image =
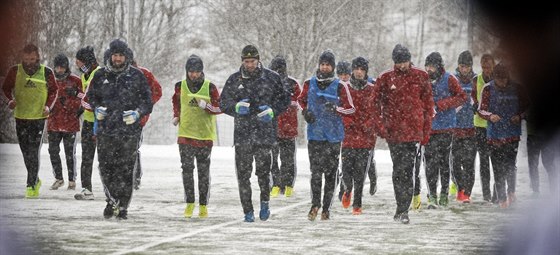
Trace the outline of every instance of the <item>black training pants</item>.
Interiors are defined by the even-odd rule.
[[[65,158],[68,171],[68,181],[75,181],[77,172],[76,169],[76,157],[75,153],[76,145],[76,133],[72,132],[48,132],[49,152],[51,163],[53,168],[54,176],[57,180],[63,180],[62,165],[61,159],[59,154],[60,152],[60,142],[62,141],[64,146]]]
[[[39,155],[42,143],[42,139],[46,122],[45,119],[31,120],[16,119],[16,131],[19,143],[20,149],[22,153],[27,172],[27,187],[34,187],[37,183],[39,179],[38,174],[40,164]]]

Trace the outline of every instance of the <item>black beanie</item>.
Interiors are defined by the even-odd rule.
[[[443,60],[439,52],[431,52],[426,58],[425,62],[425,66],[426,66],[430,65],[435,67],[438,69],[444,68],[443,67]]]
[[[53,63],[53,67],[62,67],[66,69],[67,70],[69,70],[69,62],[68,58],[63,54],[61,53],[55,56]]]
[[[119,39],[115,39],[110,43],[109,48],[111,55],[119,53],[128,57],[127,55],[127,51],[128,47],[127,43]]]
[[[203,72],[203,68],[204,68],[202,59],[198,56],[194,54],[192,54],[187,60],[186,64],[185,65],[186,72]]]
[[[337,75],[344,74],[351,74],[351,70],[352,71],[350,67],[351,66],[349,62],[345,61],[339,61],[336,67],[336,71]]]
[[[104,65],[106,66],[108,64],[109,60],[111,57],[110,49],[106,49],[104,53],[103,62]]]
[[[326,50],[320,55],[319,60],[319,65],[322,63],[327,62],[334,70],[335,66],[335,57],[332,51],[328,50]]]
[[[76,54],[76,59],[81,61],[82,62],[87,65],[90,65],[97,64],[97,60],[96,60],[94,52],[94,48],[91,46],[86,46],[86,47],[79,49],[77,53]]]
[[[244,47],[241,54],[241,59],[243,60],[249,58],[253,58],[260,59],[259,53],[256,47],[252,45],[248,45]]]
[[[355,68],[362,67],[365,71],[367,75],[368,69],[369,61],[366,59],[362,57],[358,57],[352,60],[352,70],[357,69]]]
[[[279,73],[280,74],[285,74],[286,72],[287,66],[286,61],[284,57],[280,55],[276,55],[272,60],[269,66],[270,69]]]
[[[468,51],[464,51],[461,53],[460,54],[458,58],[458,64],[464,64],[462,65],[472,66],[473,64],[473,58],[471,52],[467,50]]]
[[[397,44],[394,48],[392,54],[392,58],[395,64],[400,63],[406,62],[411,60],[411,55],[408,49],[400,44]]]

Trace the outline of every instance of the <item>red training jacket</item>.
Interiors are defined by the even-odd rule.
[[[162,96],[162,88],[158,81],[156,79],[152,72],[150,71],[146,68],[139,66],[136,68],[140,69],[146,78],[150,87],[151,91],[152,99],[152,104],[154,105],[159,101]],[[140,121],[140,125],[143,127],[148,122],[150,114],[146,114],[148,115],[143,116]]]
[[[376,119],[376,131],[379,136],[386,139],[390,143],[415,142],[427,143],[429,139],[434,104],[432,94],[431,84],[428,74],[424,71],[415,67],[411,66],[409,70],[405,71],[400,70],[395,67],[380,74],[374,87],[374,95]]]
[[[288,77],[288,82],[291,87],[292,85],[293,92],[291,95],[291,101],[290,105],[285,112],[281,113],[278,117],[278,130],[277,134],[279,138],[290,139],[297,137],[298,133],[298,125],[297,114],[299,106],[297,99],[301,92],[300,86],[296,80],[292,77]]]
[[[375,126],[375,114],[374,110],[375,106],[374,97],[374,84],[368,83],[362,90],[355,89],[349,86],[349,90],[353,100],[356,109],[355,113],[351,115],[347,115],[343,117],[345,134],[342,146],[344,148],[362,148],[371,149],[375,147],[376,141],[376,135],[374,130]]]
[[[66,79],[57,81],[58,87],[58,97],[49,115],[48,122],[48,131],[53,132],[70,132],[72,133],[80,131],[80,123],[78,113],[81,103],[81,98],[83,94],[81,80],[77,75],[70,74]]]

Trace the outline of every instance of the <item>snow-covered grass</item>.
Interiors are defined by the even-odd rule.
[[[392,217],[396,208],[391,177],[391,163],[388,151],[376,151],[376,157],[379,177],[377,195],[368,195],[369,181],[364,190],[363,215],[353,216],[350,209],[343,209],[336,197],[331,213],[331,220],[309,222],[306,216],[310,206],[309,164],[306,149],[298,149],[298,172],[294,196],[290,198],[280,197],[271,199],[271,217],[267,222],[244,223],[235,174],[233,147],[214,147],[212,155],[209,218],[201,219],[196,217],[187,219],[183,217],[184,203],[179,154],[177,145],[143,145],[141,149],[144,174],[141,188],[133,194],[128,220],[104,219],[102,215],[105,203],[96,162],[94,166],[93,183],[94,201],[77,201],[72,197],[80,188],[79,177],[77,191],[69,191],[64,188],[56,191],[48,190],[54,180],[46,145],[42,147],[40,177],[43,182],[39,200],[24,199],[26,172],[19,147],[14,144],[0,144],[0,219],[2,246],[19,238],[30,249],[40,254],[263,254],[376,254],[396,253],[425,254],[476,254],[494,252],[503,238],[502,228],[521,215],[513,210],[502,210],[493,205],[483,204],[478,173],[473,193],[473,204],[465,205],[452,201],[447,209],[425,210],[410,213],[411,224],[405,225],[393,221]],[[526,157],[518,157],[518,189],[519,208],[529,199],[530,193]],[[253,177],[253,203],[258,211],[258,185]],[[542,174],[541,189],[547,190],[546,174]],[[421,194],[424,203],[426,191],[424,186]],[[5,233],[18,233],[15,238]],[[81,151],[78,145],[78,163]]]

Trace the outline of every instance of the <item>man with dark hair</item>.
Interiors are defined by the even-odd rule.
[[[379,136],[387,140],[393,164],[393,172],[392,176],[397,208],[393,219],[404,224],[409,224],[408,210],[412,200],[414,187],[419,184],[415,182],[415,166],[420,163],[418,156],[422,145],[427,144],[430,137],[431,123],[434,105],[430,80],[428,74],[424,71],[412,66],[411,61],[411,55],[408,49],[398,43],[393,50],[392,57],[395,64],[393,68],[382,73],[377,80],[374,89],[376,132]]]
[[[213,141],[216,140],[216,115],[221,113],[219,106],[219,93],[217,87],[206,78],[203,70],[204,66],[201,58],[193,54],[187,60],[185,67],[186,75],[186,79],[175,83],[175,91],[172,97],[173,111],[173,117],[172,124],[178,127],[178,137],[179,151],[181,159],[182,176],[186,205],[184,215],[187,218],[191,218],[195,207],[195,196],[194,177],[193,173],[195,166],[195,159],[198,175],[199,203],[199,217],[204,218],[208,217],[208,212],[207,207],[210,195],[210,163]]]
[[[523,94],[521,94],[520,85],[516,84],[510,79],[509,70],[504,64],[500,63],[494,67],[494,79],[484,87],[481,100],[480,106],[478,111],[481,117],[488,121],[487,136],[493,169],[496,194],[497,201],[501,208],[508,208],[516,199],[515,191],[516,185],[516,162],[517,154],[521,133],[521,120],[525,117],[525,113],[528,105]],[[507,185],[507,194],[506,191],[506,183]]]
[[[259,218],[264,221],[268,219],[270,215],[269,204],[271,187],[270,186],[270,177],[272,154],[272,149],[277,141],[277,116],[286,110],[290,103],[290,93],[286,91],[278,74],[262,66],[259,53],[256,47],[252,45],[247,45],[242,49],[241,56],[242,65],[239,70],[229,77],[222,91],[220,106],[221,110],[234,118],[234,139],[236,172],[238,181],[240,198],[245,222],[254,222],[255,218],[251,196],[252,192],[250,179],[253,169],[252,165],[255,160],[255,172],[257,176],[260,189],[260,207]]]
[[[366,174],[372,173],[370,176],[370,184],[375,191],[376,183],[376,179],[374,155],[374,150],[376,142],[376,135],[374,130],[375,122],[374,102],[373,93],[373,84],[369,83],[367,74],[369,67],[369,61],[362,57],[357,57],[352,62],[352,72],[349,89],[356,110],[354,114],[343,117],[344,125],[344,139],[342,143],[341,162],[342,160],[342,177],[345,190],[342,197],[342,204],[344,208],[348,208],[351,203],[352,194],[353,194],[352,215],[358,215],[362,214],[362,200],[363,188]]]
[[[287,74],[287,66],[285,58],[279,55],[274,58],[271,62],[269,68],[279,74],[285,88],[290,94],[291,101],[287,110],[278,116],[277,146],[273,147],[273,163],[271,171],[273,182],[273,186],[271,192],[271,197],[277,197],[282,191],[286,197],[291,197],[297,173],[296,158],[296,138],[298,135],[298,126],[297,113],[299,106],[297,99],[301,91],[300,86],[296,80]],[[278,157],[281,163],[279,165]]]
[[[95,118],[91,106],[86,102],[82,100],[82,107],[84,108],[81,134],[82,154],[82,158],[80,174],[82,189],[80,193],[75,194],[75,199],[80,200],[93,200],[94,196],[92,192],[92,180],[93,163],[96,147],[96,141],[94,131],[94,124]],[[95,56],[93,47],[88,46],[77,50],[75,63],[81,73],[82,89],[85,93],[88,89],[89,85],[95,74],[100,68],[98,65],[97,60]]]
[[[428,209],[435,209],[438,205],[446,207],[448,204],[448,200],[450,176],[450,161],[451,153],[452,133],[456,124],[456,113],[455,108],[460,106],[466,101],[467,96],[462,90],[456,77],[445,71],[443,60],[439,52],[432,52],[426,58],[425,63],[425,67],[432,84],[431,88],[434,102],[434,114],[432,122],[432,126],[429,140],[425,147],[425,169],[428,186]],[[438,179],[441,186],[439,201],[437,195],[437,189]]]
[[[58,85],[58,97],[48,119],[48,130],[49,152],[54,174],[56,179],[49,189],[56,190],[64,185],[64,181],[62,169],[62,163],[59,155],[60,149],[60,142],[63,142],[68,173],[68,190],[74,190],[76,186],[75,179],[77,174],[76,169],[75,145],[76,141],[76,135],[80,129],[79,117],[78,113],[83,95],[82,86],[80,78],[72,74],[69,67],[69,59],[63,54],[58,54],[54,60],[54,72]]]
[[[25,195],[26,198],[37,198],[39,195],[39,190],[41,185],[41,181],[38,176],[39,166],[39,155],[44,133],[45,121],[48,117],[57,97],[57,86],[55,78],[51,69],[39,63],[40,59],[39,51],[38,47],[32,44],[27,44],[22,51],[22,63],[14,66],[9,69],[2,86],[4,94],[8,100],[8,107],[13,110],[16,123],[16,130],[19,143],[27,170],[27,185]]]
[[[302,93],[298,99],[299,103],[303,109],[302,113],[307,124],[308,151],[309,155],[311,175],[312,205],[307,217],[311,221],[315,221],[319,211],[322,206],[321,220],[330,220],[330,209],[337,182],[341,143],[344,138],[344,127],[342,117],[353,114],[355,110],[348,86],[335,77],[335,56],[330,50],[326,50],[319,56],[318,67],[314,76],[304,82]],[[324,177],[325,184],[322,193],[322,185]]]
[[[99,170],[106,197],[107,204],[103,213],[105,218],[110,218],[114,215],[119,219],[127,219],[127,214],[133,191],[133,177],[137,154],[138,145],[141,134],[140,118],[152,112],[151,90],[143,73],[130,65],[130,57],[127,53],[128,45],[123,41],[116,39],[110,43],[111,57],[106,67],[98,71],[92,80],[85,99],[95,111],[95,115],[97,122],[97,134]]]
[[[473,120],[474,111],[472,111],[473,105],[472,100],[466,100],[463,105],[456,108],[456,122],[455,129],[453,133],[452,152],[452,161],[453,165],[452,174],[453,178],[458,190],[456,197],[457,202],[470,203],[470,198],[475,179],[475,167],[476,149],[475,132]],[[477,75],[472,71],[473,59],[470,51],[463,51],[458,58],[458,65],[455,76],[456,76],[462,89],[466,94],[470,95],[472,91],[472,86],[473,78]]]

